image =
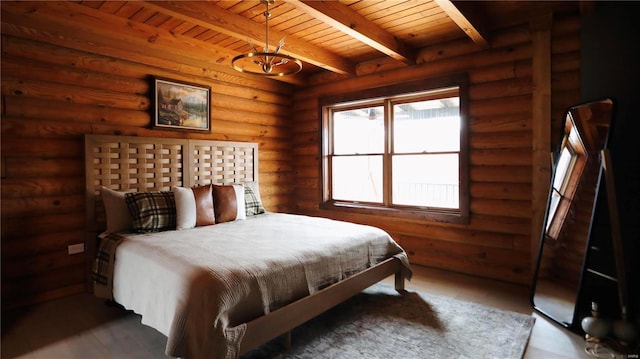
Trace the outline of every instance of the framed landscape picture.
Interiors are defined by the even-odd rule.
[[[210,108],[210,87],[196,84],[160,78],[154,78],[154,93],[155,97],[154,116],[154,128],[209,132],[211,131]]]

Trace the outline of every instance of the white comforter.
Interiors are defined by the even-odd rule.
[[[186,230],[130,235],[116,247],[113,271],[113,297],[118,303],[142,315],[142,323],[153,327],[168,337],[166,351],[167,355],[191,358],[236,358],[246,327],[244,323],[327,286],[393,256],[399,257],[409,271],[409,265],[405,253],[386,232],[374,227],[305,216],[267,213],[243,220]]]

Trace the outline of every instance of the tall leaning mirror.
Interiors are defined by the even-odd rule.
[[[534,309],[565,327],[575,329],[577,319],[575,309],[583,272],[585,254],[588,245],[592,218],[600,182],[601,162],[600,151],[606,147],[613,113],[613,102],[610,98],[582,104],[569,108],[565,114],[562,138],[558,150],[554,153],[553,170],[547,209],[543,227],[541,231],[541,241],[532,289],[532,302]]]

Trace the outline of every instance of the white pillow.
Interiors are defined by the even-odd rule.
[[[133,220],[128,207],[125,201],[125,192],[121,192],[102,186],[101,189],[101,195],[105,209],[107,227],[104,233],[112,233],[130,230],[133,228]]]
[[[235,184],[233,185],[236,196],[237,208],[237,213],[236,220],[239,220],[246,219],[246,208],[245,203],[244,186],[241,184]]]
[[[173,186],[172,190],[174,194],[176,206],[176,230],[190,229],[196,227],[196,204],[193,192],[190,188],[179,187]]]

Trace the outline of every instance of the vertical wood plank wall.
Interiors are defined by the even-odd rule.
[[[532,233],[532,159],[533,155],[532,120],[532,38],[529,23],[493,33],[490,49],[483,50],[467,41],[450,42],[434,48],[425,48],[420,53],[418,66],[395,68],[386,61],[359,65],[359,78],[342,80],[328,76],[316,78],[313,86],[296,94],[294,104],[294,166],[296,174],[296,209],[298,213],[322,216],[378,226],[390,232],[409,253],[410,260],[414,263],[525,284],[530,283],[532,266],[531,259],[532,236],[536,242],[538,233]],[[317,105],[318,97],[417,79],[443,76],[467,71],[470,79],[470,203],[471,217],[468,226],[324,210],[320,210],[320,132]],[[551,128],[553,145],[558,143],[563,111],[579,100],[580,41],[580,22],[577,16],[555,17],[551,33]]]
[[[2,168],[1,189],[2,309],[6,309],[85,291],[85,254],[67,255],[67,245],[85,242],[83,134],[108,134],[258,142],[260,150],[260,181],[262,197],[266,208],[272,211],[289,211],[293,171],[290,150],[290,114],[293,86],[280,82],[238,74],[221,66],[204,69],[192,65],[193,61],[177,52],[172,53],[172,70],[162,66],[166,61],[159,56],[153,59],[127,54],[118,47],[123,41],[106,29],[100,38],[94,38],[91,31],[71,31],[63,27],[55,28],[46,19],[30,22],[19,16],[2,14],[2,89],[1,158]],[[150,75],[208,85],[212,88],[212,134],[150,130],[152,95]],[[99,42],[108,43],[105,38],[112,39],[110,46],[98,46]],[[8,9],[12,4],[2,3],[3,10]]]

